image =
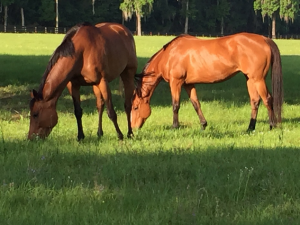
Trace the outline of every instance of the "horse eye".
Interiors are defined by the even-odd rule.
[[[34,118],[37,118],[38,117],[38,113],[36,113],[32,114],[33,119]]]
[[[138,108],[138,106],[136,106],[135,105],[134,110],[137,110]]]

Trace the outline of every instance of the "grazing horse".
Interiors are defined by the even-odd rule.
[[[133,134],[130,122],[131,100],[134,90],[134,78],[137,67],[137,59],[134,39],[130,31],[125,27],[119,24],[113,23],[101,23],[94,26],[88,23],[83,23],[75,26],[70,29],[65,36],[62,42],[54,52],[50,59],[44,74],[40,85],[38,91],[33,90],[31,93],[30,110],[30,125],[28,137],[30,140],[35,136],[42,138],[48,137],[53,127],[57,124],[58,118],[56,110],[57,101],[66,85],[73,100],[75,116],[77,121],[78,129],[78,140],[84,139],[84,135],[82,125],[82,110],[80,104],[80,95],[79,90],[81,86],[91,85],[95,94],[97,107],[99,115],[98,136],[103,136],[102,123],[102,116],[105,102],[107,109],[108,117],[112,120],[118,135],[118,139],[124,139],[117,122],[117,115],[113,106],[111,92],[108,83],[120,76],[124,84],[125,98],[125,110],[127,115],[128,127],[128,131],[127,136],[129,137]]]
[[[248,131],[255,130],[256,121],[260,99],[261,98],[268,111],[270,130],[277,124],[281,122],[281,110],[283,102],[282,73],[281,59],[279,49],[273,40],[260,35],[248,33],[240,33],[233,35],[227,36],[215,39],[202,40],[189,35],[182,35],[175,38],[168,43],[160,50],[152,56],[145,66],[141,74],[136,74],[137,82],[137,87],[133,98],[131,114],[131,124],[133,128],[141,128],[146,120],[151,114],[150,103],[150,99],[158,83],[163,79],[170,84],[173,108],[173,127],[179,127],[178,117],[178,113],[180,105],[180,99],[181,87],[183,86],[187,93],[198,115],[202,129],[205,129],[207,122],[202,112],[194,84],[199,83],[212,83],[221,82],[226,80],[241,72],[245,75],[251,104],[251,117]],[[272,97],[267,88],[265,81],[270,66],[272,71]]]

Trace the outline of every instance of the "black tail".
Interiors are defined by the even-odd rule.
[[[283,100],[283,80],[281,59],[280,52],[278,48],[278,47],[274,41],[268,38],[266,40],[271,49],[272,59],[271,57],[272,85],[273,105],[273,109],[278,123],[281,123],[282,118],[281,117],[282,108]]]

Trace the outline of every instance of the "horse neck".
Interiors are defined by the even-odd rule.
[[[161,49],[155,54],[151,57],[143,71],[144,76],[142,78],[141,85],[140,89],[142,98],[146,98],[150,99],[155,89],[162,79],[162,75],[159,69],[159,65],[158,64],[162,55],[162,54],[164,51],[164,49]]]
[[[69,58],[61,58],[52,68],[45,79],[45,81],[40,85],[39,89],[39,93],[42,93],[44,101],[56,105],[56,103],[70,79],[70,73],[73,67],[72,64],[68,63]]]
[[[141,82],[142,82],[140,89],[142,99],[143,98],[145,98],[150,99],[155,89],[162,79],[162,76],[154,73],[150,75],[146,75],[143,77]]]

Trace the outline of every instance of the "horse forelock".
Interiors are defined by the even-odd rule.
[[[30,111],[32,111],[34,104],[36,101],[35,97],[34,99],[33,97],[30,101],[29,105]]]
[[[66,34],[62,42],[56,49],[51,56],[46,69],[43,75],[39,90],[38,92],[41,93],[48,75],[52,69],[53,67],[61,57],[73,57],[75,54],[75,48],[72,39],[78,31],[82,26],[93,26],[92,24],[85,22],[84,23],[78,24],[71,28]]]

